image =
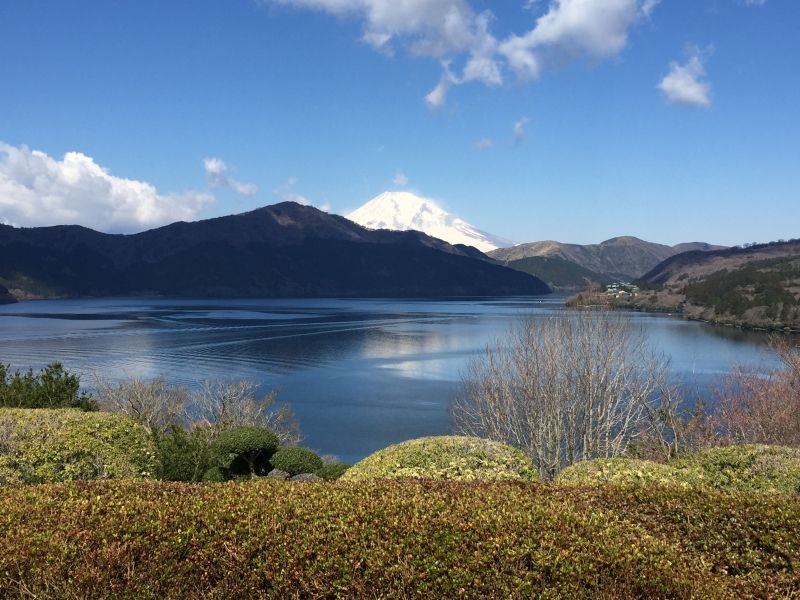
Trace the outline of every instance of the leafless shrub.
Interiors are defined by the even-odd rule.
[[[642,330],[632,325],[630,319],[619,313],[581,312],[541,319],[528,318],[510,331],[509,336],[472,361],[462,379],[462,388],[452,405],[452,415],[458,432],[506,442],[522,449],[529,455],[544,478],[552,478],[562,469],[581,460],[619,456],[625,453],[631,441],[646,430],[657,436],[666,454],[672,442],[666,433],[669,428],[659,407],[663,397],[672,404],[680,401],[676,393],[665,386],[668,361],[647,346]]]
[[[272,390],[260,398],[257,394],[257,385],[249,380],[227,381],[204,381],[198,389],[191,394],[191,403],[196,416],[196,424],[205,426],[218,430],[236,426],[256,426],[268,428],[277,435],[282,445],[296,445],[302,439],[298,424],[290,408],[286,405],[275,406],[276,392]]]
[[[133,377],[117,382],[113,382],[97,377],[96,385],[99,404],[105,410],[124,414],[150,431],[155,434],[162,434],[184,421],[189,395],[185,387],[170,384],[164,376],[147,380]]]
[[[758,443],[800,447],[800,349],[791,345],[786,338],[774,338],[771,343],[772,349],[784,367],[765,373],[754,372],[738,369],[731,374],[717,394],[717,407],[710,419],[719,443],[730,444]]]

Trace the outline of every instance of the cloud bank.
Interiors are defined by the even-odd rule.
[[[114,176],[88,156],[78,152],[67,152],[61,160],[54,159],[43,152],[0,142],[0,221],[19,226],[41,226],[65,224],[78,224],[107,232],[128,232],[139,231],[181,220],[189,221],[197,219],[202,211],[215,201],[211,194],[192,191],[181,193],[161,194],[149,183]]]
[[[455,86],[471,82],[479,82],[489,86],[502,85],[510,73],[522,80],[536,80],[545,69],[558,67],[570,61],[583,59],[598,60],[613,58],[625,48],[630,28],[648,18],[660,0],[551,0],[544,11],[527,31],[498,38],[490,31],[494,16],[489,10],[477,12],[467,0],[259,0],[263,4],[280,5],[322,11],[338,16],[359,19],[363,25],[363,41],[380,52],[392,54],[400,47],[413,55],[439,60],[443,66],[442,78],[425,97],[426,104],[434,111],[445,104],[448,92]],[[521,5],[535,10],[537,5],[521,0]]]

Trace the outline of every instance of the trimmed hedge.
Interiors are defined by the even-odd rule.
[[[279,450],[274,454],[270,460],[271,465],[275,468],[288,473],[292,476],[308,473],[315,473],[324,466],[322,460],[319,455],[309,449],[298,447],[287,447]]]
[[[697,469],[677,467],[645,460],[618,458],[612,459],[598,459],[580,462],[562,471],[556,480],[559,484],[574,485],[598,485],[610,483],[624,485],[647,485],[654,484],[687,486],[697,484],[702,481],[702,477]]]
[[[450,436],[441,436],[415,439],[388,447],[376,452],[357,463],[342,476],[343,481],[362,481],[387,478],[413,478],[455,480],[515,480],[530,481],[539,478],[531,462],[521,451],[501,443],[472,437]]]
[[[717,489],[768,492],[800,493],[800,449],[775,446],[753,445],[712,448],[689,454],[671,462],[670,465],[680,469],[699,471],[703,484]]]
[[[197,485],[159,482],[95,482],[7,488],[0,491],[0,597],[97,598],[532,598],[704,598],[791,597],[800,584],[800,497],[762,494],[731,494],[673,487],[570,487],[506,482],[381,481],[358,484],[309,484],[300,486],[261,480],[252,482]]]
[[[148,432],[128,418],[116,414],[96,412],[85,412],[75,409],[4,409],[0,410],[0,485],[28,483],[42,483],[86,479],[109,479],[150,478],[156,473],[158,465],[156,449]]]
[[[578,463],[564,470],[557,478],[558,483],[569,485],[632,484],[644,485],[656,484],[705,487],[723,491],[761,492],[768,493],[800,493],[800,449],[759,445],[745,445],[711,448],[687,454],[666,464],[662,464],[641,460],[619,458],[613,459],[598,459]]]

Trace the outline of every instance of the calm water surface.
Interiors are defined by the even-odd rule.
[[[564,310],[562,297],[426,301],[400,300],[246,300],[104,299],[39,301],[0,306],[0,361],[17,367],[37,369],[57,359],[82,376],[82,381],[90,387],[94,374],[113,379],[164,374],[173,382],[191,385],[202,379],[247,378],[279,391],[279,400],[290,404],[299,419],[308,447],[352,461],[388,444],[415,437],[450,432],[447,407],[458,386],[459,374],[470,357],[504,334],[519,317],[530,314],[541,316]],[[671,357],[673,376],[700,397],[734,366],[768,367],[773,364],[762,335],[686,321],[673,317],[632,313],[632,317],[643,325],[651,343]]]

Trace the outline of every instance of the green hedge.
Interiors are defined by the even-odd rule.
[[[574,485],[599,485],[609,483],[624,485],[644,485],[657,484],[686,486],[700,484],[703,478],[697,469],[683,468],[637,459],[616,458],[614,459],[599,459],[580,462],[562,471],[556,480],[559,484]]]
[[[157,472],[156,449],[147,431],[126,417],[110,413],[84,412],[74,409],[4,409],[0,410],[0,485],[24,483],[42,483],[84,479],[150,478]]]
[[[537,474],[530,460],[520,451],[504,444],[473,437],[442,436],[415,439],[388,447],[372,454],[350,468],[341,478],[347,481],[362,481],[385,478],[412,478],[458,480],[536,480]]]
[[[716,489],[769,492],[800,493],[800,449],[775,446],[755,445],[744,445],[712,448],[685,455],[669,464],[675,467],[688,470],[699,471],[702,483]]]
[[[687,454],[667,464],[660,464],[648,461],[622,458],[612,459],[599,459],[581,462],[564,470],[556,480],[560,483],[569,485],[628,484],[660,484],[704,487],[724,491],[800,493],[800,449],[760,445],[746,445],[711,448]]]
[[[784,598],[796,593],[800,568],[800,497],[759,494],[732,494],[672,487],[569,487],[511,482],[445,482],[409,480],[293,486],[262,480],[252,482],[197,485],[159,482],[86,482],[0,489],[0,597],[95,598],[510,598]]]

